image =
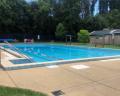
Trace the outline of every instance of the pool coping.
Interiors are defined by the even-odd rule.
[[[113,59],[120,58],[120,55],[113,55],[115,56],[110,56],[96,57],[89,58],[77,59],[63,60],[54,61],[40,62],[31,63],[17,64],[12,64],[9,66],[4,65],[6,64],[2,64],[3,68],[6,70],[13,70],[24,69],[37,67],[41,67],[55,65],[69,64],[72,63],[82,62],[95,61],[100,60]],[[4,50],[7,52],[12,54],[13,55],[14,55],[17,53],[15,52],[12,50],[13,51],[9,50]],[[26,58],[19,58],[17,59],[21,59],[21,60]],[[112,49],[110,48],[105,48],[106,49]],[[9,59],[12,60],[16,60],[14,59]],[[100,48],[100,49],[104,49],[104,48]],[[76,46],[79,47],[81,46]],[[17,56],[19,54],[16,55]]]
[[[64,60],[55,61],[45,62],[39,62],[31,63],[17,64],[13,64],[10,66],[4,66],[4,64],[2,65],[5,70],[12,70],[25,69],[38,67],[42,67],[54,65],[71,64],[70,63],[86,62],[91,61],[103,60],[112,59],[120,58],[120,55],[116,56],[112,56],[102,57],[88,58],[80,59]],[[15,59],[10,59],[13,60]],[[20,59],[22,59],[21,57]]]

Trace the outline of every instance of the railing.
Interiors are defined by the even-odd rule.
[[[30,61],[30,62],[34,62],[33,61],[30,57],[25,55],[17,48],[13,45],[6,41],[4,43],[7,45],[9,45],[7,46],[11,48],[16,52],[22,57]]]

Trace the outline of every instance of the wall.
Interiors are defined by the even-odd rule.
[[[106,35],[105,37],[101,37],[91,36],[90,39],[90,44],[108,44],[112,45],[112,44],[116,45],[120,45],[120,35],[115,35],[113,40],[112,35]]]
[[[95,36],[91,36],[90,39],[90,43],[93,44],[113,44],[112,36],[111,35],[108,35],[99,37],[97,36],[98,37]]]
[[[104,40],[102,36],[100,37],[96,36],[98,37],[94,36],[91,36],[90,39],[90,43],[93,44],[103,44],[104,42],[103,43]]]
[[[115,35],[114,38],[114,44],[116,45],[120,45],[120,35]]]

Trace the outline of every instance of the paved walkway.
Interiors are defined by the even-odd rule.
[[[120,60],[107,60],[109,61],[104,60],[103,61],[85,62],[71,64],[67,64],[58,66],[45,67],[28,69],[18,70],[10,71],[6,71],[0,70],[0,85],[23,88],[31,89],[36,91],[40,91],[46,93],[51,96],[52,96],[51,92],[53,91],[60,90],[61,90],[66,94],[62,96],[120,96]]]

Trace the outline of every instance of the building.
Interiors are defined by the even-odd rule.
[[[104,29],[106,30],[96,31],[91,32],[90,37],[90,43],[92,44],[96,44],[94,45],[99,44],[104,44],[102,45],[107,44],[109,44],[120,45],[120,29],[116,29],[112,30]]]

